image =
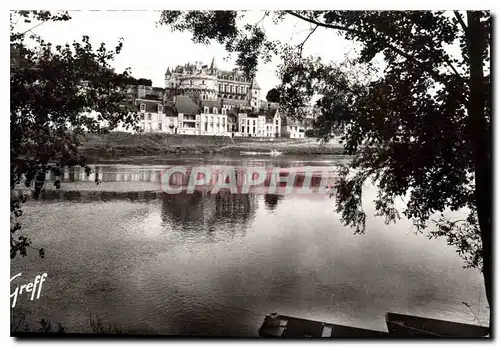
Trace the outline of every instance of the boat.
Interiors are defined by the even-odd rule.
[[[274,150],[271,150],[269,154],[272,156],[278,156],[282,154],[283,153],[276,150],[272,149]]]
[[[365,337],[369,338],[380,337],[411,338],[417,337],[438,338],[450,338],[463,337],[467,338],[476,337],[490,337],[490,328],[468,324],[440,320],[393,313],[386,313],[386,321],[388,332],[372,330],[310,320],[272,313],[266,316],[262,325],[259,330],[259,337],[268,338],[302,338],[306,337],[313,338],[361,338]]]
[[[272,313],[264,318],[264,322],[259,330],[259,337],[266,338],[335,338],[384,337],[389,336],[385,332],[345,326],[293,317],[281,315],[276,313]]]
[[[468,324],[433,319],[394,313],[386,313],[386,322],[388,329],[390,335],[396,337],[428,337],[432,338],[451,337],[488,337],[490,332],[489,328]]]

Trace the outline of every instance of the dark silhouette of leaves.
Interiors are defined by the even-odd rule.
[[[11,258],[18,254],[25,256],[31,244],[30,240],[22,236],[16,236],[20,230],[21,203],[25,202],[28,196],[20,188],[31,189],[34,200],[38,198],[43,191],[46,172],[53,172],[56,177],[60,177],[62,167],[84,166],[88,175],[91,169],[85,165],[85,159],[78,154],[79,138],[87,131],[99,133],[105,132],[121,124],[136,125],[137,117],[129,100],[128,86],[136,82],[127,70],[119,74],[111,68],[110,63],[121,50],[123,44],[120,39],[115,48],[108,50],[104,44],[93,47],[88,36],[70,44],[54,46],[29,30],[22,32],[17,31],[15,23],[20,20],[34,25],[31,29],[48,21],[65,21],[71,19],[67,12],[52,13],[48,11],[12,11],[10,15],[11,21],[10,51],[11,55],[10,88],[10,167],[11,209]],[[54,183],[55,188],[60,188],[61,182],[58,178]],[[89,116],[91,112],[95,112],[96,117]],[[42,249],[39,253],[42,258],[44,254]]]
[[[200,22],[205,17],[214,19],[217,14],[197,11],[177,11],[174,15],[165,10],[162,15],[171,19],[162,22],[178,30],[192,31],[194,40],[205,42],[212,40],[225,44],[240,57],[238,64],[247,71],[255,71],[258,64],[256,57],[262,57],[271,52],[279,52],[283,62],[278,73],[282,83],[277,88],[283,113],[300,119],[314,96],[320,97],[315,106],[319,114],[315,122],[319,134],[325,141],[340,133],[346,154],[353,155],[352,163],[339,171],[340,177],[335,190],[336,206],[344,223],[362,234],[366,226],[366,217],[362,207],[362,186],[369,179],[378,187],[379,193],[374,203],[377,214],[385,217],[387,222],[397,221],[401,213],[412,220],[418,231],[424,230],[434,214],[448,210],[468,209],[472,216],[461,222],[441,219],[433,224],[438,230],[431,232],[432,237],[445,237],[450,245],[456,247],[468,266],[480,268],[484,274],[487,298],[491,302],[492,191],[491,186],[491,78],[490,74],[491,18],[488,11],[342,11],[266,11],[263,17],[272,17],[275,25],[279,25],[285,17],[293,17],[311,25],[311,30],[303,43],[295,46],[274,42],[267,38],[260,22],[242,28],[236,24],[236,11],[224,14],[232,20],[216,23],[208,21],[202,31]],[[317,28],[330,30],[362,45],[358,57],[342,64],[324,63],[319,57],[302,57],[302,46]],[[381,75],[374,74],[374,57],[383,57],[385,67]],[[405,199],[406,207],[400,212],[394,205],[396,197]],[[459,54],[452,54],[451,45],[459,49]],[[243,33],[254,33],[254,38],[243,37]]]

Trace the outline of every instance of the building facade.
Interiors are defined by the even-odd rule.
[[[285,137],[297,139],[305,138],[305,132],[307,128],[306,122],[293,119],[290,117],[284,117],[283,119],[281,132],[283,137]]]
[[[141,133],[157,132],[171,134],[243,137],[265,137],[270,138],[281,137],[283,129],[277,103],[260,101],[261,91],[260,87],[255,79],[247,79],[242,72],[237,69],[230,71],[219,70],[213,58],[211,65],[204,65],[199,61],[194,64],[186,64],[172,69],[168,68],[165,77],[165,88],[161,88],[141,85],[131,86],[128,91],[134,106],[139,114],[139,127]],[[124,131],[120,126],[116,131]]]
[[[226,99],[235,101],[236,105],[247,105],[256,108],[260,108],[260,101],[261,91],[256,79],[250,80],[246,78],[243,72],[237,69],[231,71],[219,70],[217,66],[214,57],[210,65],[205,65],[200,61],[195,62],[195,64],[188,63],[184,65],[180,65],[172,69],[168,68],[165,74],[165,90],[168,95],[176,95],[180,94],[187,95],[197,101]]]

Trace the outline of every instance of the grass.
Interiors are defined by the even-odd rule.
[[[23,317],[16,320],[11,320],[11,336],[22,337],[28,337],[38,335],[52,335],[71,334],[60,322],[56,325],[52,325],[50,321],[43,319],[35,324],[29,324]],[[120,335],[124,334],[139,335],[150,335],[153,334],[146,329],[141,330],[126,328],[127,329],[121,328],[115,325],[105,324],[96,316],[95,319],[90,314],[89,319],[89,330],[83,334],[98,335]]]
[[[342,148],[337,145],[322,145],[314,139],[294,139],[278,138],[273,141],[269,139],[247,138],[235,138],[215,136],[175,135],[156,133],[138,134],[121,133],[117,132],[102,135],[88,134],[82,140],[80,149],[87,157],[114,158],[130,156],[193,153],[209,154],[226,153],[238,153],[242,151],[268,152],[273,149],[280,151],[284,154],[306,154],[310,155],[329,154],[342,154]]]

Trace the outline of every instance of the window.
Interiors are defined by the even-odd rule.
[[[163,105],[158,105],[158,113],[163,113]]]
[[[257,91],[254,91],[254,94],[257,95]]]
[[[204,113],[208,114],[209,112],[209,108],[208,107],[204,107]]]
[[[219,84],[219,91],[222,92],[223,90],[223,85],[221,84]]]
[[[193,85],[193,81],[191,79],[190,81],[190,85]]]
[[[205,132],[209,131],[208,130],[208,123],[205,123]]]
[[[233,91],[233,87],[231,84],[229,87],[229,93],[232,93]]]
[[[140,104],[140,111],[144,112],[146,107],[146,105],[144,104]]]
[[[144,114],[140,114],[140,120],[144,120]]]
[[[202,80],[202,85],[205,85],[205,80]]]
[[[279,120],[277,119],[276,118],[275,124],[278,125],[279,124]]]
[[[162,123],[158,123],[158,130],[162,130]]]
[[[222,110],[222,114],[225,115],[226,115],[227,111],[226,108],[223,108]]]
[[[213,111],[214,114],[218,114],[218,111],[216,107],[215,108],[214,106]]]
[[[151,121],[152,119],[152,115],[149,113],[148,112],[148,116],[147,120]]]

